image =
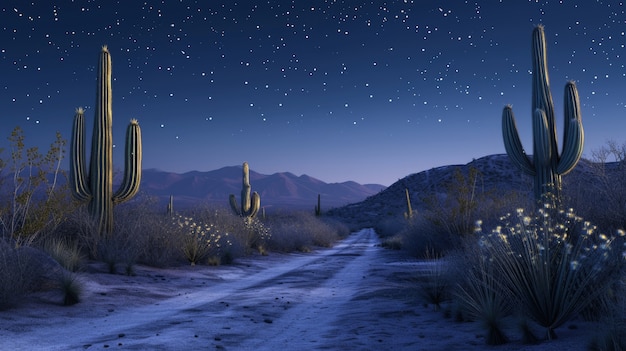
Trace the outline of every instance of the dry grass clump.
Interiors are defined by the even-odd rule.
[[[83,284],[80,280],[76,274],[70,273],[69,272],[60,275],[59,280],[59,288],[61,291],[63,296],[63,300],[62,304],[65,306],[70,306],[79,303],[81,300],[81,296],[83,293]]]
[[[441,255],[431,250],[424,253],[425,264],[418,274],[417,279],[419,283],[418,294],[426,304],[432,304],[436,310],[440,310],[442,304],[446,301],[450,300],[451,272],[449,262],[443,259]]]
[[[465,256],[460,261],[460,266],[464,268],[461,274],[462,278],[457,284],[454,294],[459,301],[465,315],[474,320],[480,321],[484,326],[487,331],[486,342],[489,345],[499,345],[508,342],[508,338],[503,331],[503,319],[509,315],[511,310],[511,305],[508,303],[507,294],[504,288],[498,281],[492,262],[489,261],[487,257],[474,250],[472,245],[468,245],[465,252]]]
[[[76,272],[82,269],[84,262],[84,256],[77,242],[70,243],[66,240],[58,238],[53,238],[44,243],[43,249],[50,257],[56,261],[65,269],[71,272]]]

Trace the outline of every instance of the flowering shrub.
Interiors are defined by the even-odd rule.
[[[607,291],[609,286],[618,278],[619,266],[624,264],[623,247],[613,247],[614,239],[625,235],[622,230],[613,237],[598,233],[596,227],[574,214],[573,210],[559,210],[549,205],[544,205],[535,216],[527,215],[523,209],[518,209],[515,215],[509,214],[501,218],[503,225],[496,227],[491,233],[483,233],[479,225],[477,231],[479,238],[479,249],[486,261],[493,265],[492,273],[497,281],[503,285],[517,307],[532,319],[547,330],[549,339],[555,337],[554,329],[565,323],[584,309],[596,298]]]
[[[262,222],[256,218],[252,218],[242,217],[244,224],[245,229],[242,238],[246,248],[256,248],[261,254],[266,254],[266,246],[267,242],[271,237],[271,233],[269,228]]]
[[[223,249],[232,245],[229,233],[225,232],[221,233],[217,227],[211,224],[197,222],[192,218],[179,215],[173,218],[175,228],[183,229],[182,244],[182,251],[186,259],[193,265],[212,256],[221,256]]]

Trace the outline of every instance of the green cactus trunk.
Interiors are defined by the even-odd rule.
[[[73,126],[70,153],[70,179],[73,196],[80,201],[88,202],[88,210],[94,220],[98,223],[98,227],[101,234],[111,233],[113,229],[113,206],[131,198],[138,192],[141,176],[141,163],[142,153],[140,128],[136,120],[131,120],[126,132],[125,159],[125,168],[123,180],[119,190],[114,195],[113,190],[113,177],[112,154],[113,149],[112,132],[112,113],[111,58],[106,46],[101,51],[98,68],[97,97],[90,161],[89,174],[86,173],[84,112],[82,108],[77,109]]]
[[[410,219],[412,218],[414,213],[413,212],[411,204],[410,195],[408,188],[405,188],[405,194],[407,210],[404,214],[404,215],[406,219]]]
[[[243,178],[241,196],[241,207],[238,206],[236,198],[234,194],[230,194],[229,200],[231,207],[236,214],[243,217],[250,219],[254,218],[258,212],[260,208],[260,195],[256,192],[251,194],[251,188],[249,178],[249,167],[247,162],[243,162]]]
[[[173,195],[170,195],[168,204],[167,205],[167,215],[169,216],[173,216],[174,212]]]
[[[502,118],[502,131],[505,148],[513,163],[525,173],[534,177],[534,193],[537,201],[544,201],[546,196],[550,194],[555,195],[558,202],[560,198],[562,177],[573,169],[579,161],[583,151],[584,137],[578,93],[574,82],[568,82],[565,87],[564,106],[564,139],[562,152],[559,156],[553,104],[549,83],[545,37],[543,26],[539,25],[533,30],[532,43],[533,74],[532,83],[532,115],[533,137],[533,156],[532,163],[522,147],[511,106],[506,106],[503,111]]]

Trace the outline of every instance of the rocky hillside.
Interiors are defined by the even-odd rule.
[[[364,201],[333,209],[329,214],[340,218],[358,227],[371,227],[385,218],[401,216],[406,210],[405,189],[409,189],[413,209],[419,212],[426,209],[423,199],[428,196],[445,196],[457,170],[466,176],[471,168],[477,169],[481,175],[475,189],[503,193],[513,191],[531,199],[533,183],[531,177],[520,172],[510,161],[506,153],[482,157],[464,165],[452,165],[435,168],[410,175],[398,181],[382,191],[365,199]],[[569,174],[564,177],[564,183],[574,183],[583,187],[593,181],[593,164],[585,160],[581,160],[577,167]]]

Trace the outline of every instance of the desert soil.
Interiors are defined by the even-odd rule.
[[[525,346],[514,340],[505,347],[484,347],[484,334],[480,324],[473,322],[456,322],[422,303],[417,296],[415,278],[425,263],[404,257],[399,252],[382,249],[374,230],[366,229],[351,235],[334,247],[305,254],[274,254],[245,258],[232,265],[213,267],[202,266],[161,269],[138,266],[133,277],[105,273],[104,268],[92,263],[90,271],[79,276],[85,285],[84,301],[70,307],[59,306],[60,297],[52,292],[37,294],[16,308],[0,313],[0,350],[96,350],[109,349],[132,350],[387,350],[524,350],[585,349],[589,330],[582,333],[575,324],[557,331],[561,339],[532,346]]]

